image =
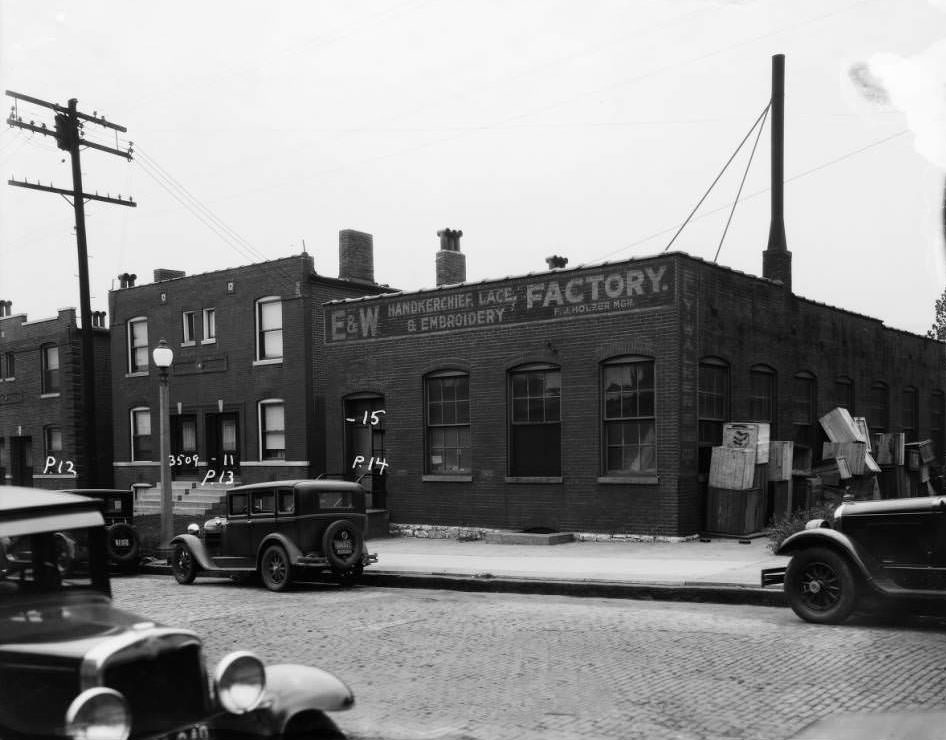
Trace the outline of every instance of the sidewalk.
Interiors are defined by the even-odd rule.
[[[676,543],[576,542],[552,545],[491,544],[480,540],[466,542],[453,539],[430,539],[402,537],[368,540],[368,551],[378,554],[378,562],[365,570],[365,584],[597,596],[779,605],[786,604],[781,587],[760,587],[761,569],[786,565],[789,558],[774,556],[767,547],[769,539],[757,538],[744,545],[737,540],[715,539],[709,542],[691,541]]]
[[[789,558],[773,556],[764,537],[747,542],[718,538],[709,542],[691,541],[675,543],[575,542],[553,545],[509,544],[407,537],[369,539],[367,550],[378,555],[378,562],[366,568],[361,584],[378,586],[445,589],[714,602],[782,606],[787,604],[780,586],[760,587],[761,569],[784,566]],[[143,572],[170,573],[169,568],[162,564],[142,567]]]

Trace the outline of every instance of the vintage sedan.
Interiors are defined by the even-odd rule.
[[[762,574],[762,586],[783,582],[790,606],[801,619],[817,623],[839,623],[846,619],[858,605],[909,600],[932,600],[946,603],[946,496],[935,496],[868,501],[845,501],[835,509],[830,519],[815,519],[808,522],[805,529],[786,538],[775,554],[792,556],[786,568],[766,569]]]
[[[282,592],[294,581],[327,575],[343,585],[351,585],[359,579],[366,565],[377,561],[377,555],[366,552],[364,536],[366,520],[364,489],[357,483],[339,480],[315,479],[252,484],[233,488],[226,493],[226,515],[208,520],[202,527],[193,522],[187,532],[172,539],[171,569],[180,584],[191,584],[198,574],[239,577],[258,574],[268,589]]]
[[[107,529],[106,546],[111,562],[115,567],[124,572],[134,571],[138,567],[140,551],[140,537],[134,525],[134,491],[123,489],[61,489],[66,492],[74,493],[92,498],[97,498],[103,501],[103,514]]]
[[[352,691],[337,677],[314,667],[288,664],[265,666],[257,656],[242,650],[227,654],[208,675],[201,640],[190,630],[164,626],[112,605],[102,502],[71,494],[16,487],[0,488],[0,739],[67,738],[92,740],[237,738],[244,737],[344,738],[327,713],[347,709],[354,703]]]

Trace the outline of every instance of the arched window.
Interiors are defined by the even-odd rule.
[[[944,458],[944,444],[946,444],[946,439],[944,421],[946,418],[946,394],[940,390],[932,390],[930,397],[930,435],[934,445],[934,453],[941,462]]]
[[[840,376],[835,380],[834,391],[834,405],[845,408],[850,412],[852,416],[855,414],[854,383],[850,377],[844,376]]]
[[[901,427],[904,434],[906,442],[915,442],[919,441],[918,434],[918,418],[919,414],[918,401],[918,390],[914,387],[910,386],[903,390],[901,400]]]
[[[884,381],[876,381],[871,386],[869,392],[867,417],[870,433],[886,433],[889,429],[890,408],[889,387]]]
[[[512,477],[561,477],[561,370],[556,366],[545,364],[532,364],[518,367],[509,372],[509,472]]]
[[[470,475],[472,471],[471,448],[469,374],[458,370],[445,370],[428,374],[425,379],[425,406],[426,474]]]
[[[654,359],[645,357],[625,356],[607,360],[602,365],[601,371],[603,442],[603,467],[605,475],[615,475],[657,472],[655,425],[655,374]]]
[[[699,445],[703,447],[719,446],[722,442],[722,431],[725,422],[729,420],[730,410],[730,369],[727,363],[717,358],[705,358],[699,362],[698,393]]]
[[[792,380],[791,418],[792,418],[795,461],[792,465],[799,469],[805,469],[811,464],[819,461],[822,456],[818,443],[819,438],[818,434],[816,409],[817,397],[817,379],[811,372],[803,371],[795,374]]]
[[[776,371],[768,365],[756,364],[750,370],[750,400],[749,407],[750,421],[765,422],[770,425],[770,439],[776,439],[776,382],[777,378]]]

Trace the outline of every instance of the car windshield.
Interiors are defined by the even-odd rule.
[[[31,595],[88,588],[92,585],[91,569],[89,559],[89,529],[77,528],[10,536],[0,536],[0,604],[24,594]]]

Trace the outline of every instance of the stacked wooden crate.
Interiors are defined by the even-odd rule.
[[[877,452],[877,460],[882,470],[885,497],[932,496],[935,492],[932,487],[930,465],[935,461],[935,451],[931,440],[907,443],[903,433],[882,433],[873,435],[873,442]]]
[[[745,536],[758,533],[763,529],[765,521],[765,509],[766,471],[770,453],[769,424],[760,422],[735,422],[724,425],[722,446],[713,447],[712,453],[707,498],[707,529],[708,533],[735,536]]]
[[[872,455],[872,447],[867,430],[866,420],[862,417],[853,417],[845,407],[836,407],[819,419],[829,441],[824,443],[822,452],[823,462],[813,470],[827,487],[853,494],[857,499],[879,498],[876,476],[882,470]]]

